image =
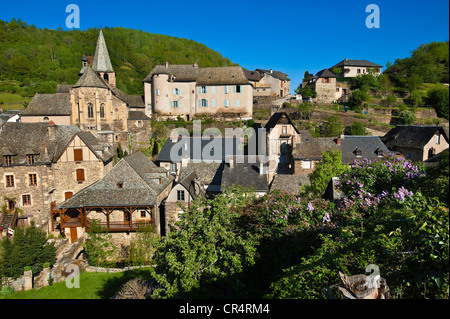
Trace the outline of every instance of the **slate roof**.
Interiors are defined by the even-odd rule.
[[[102,30],[100,30],[93,62],[92,65],[92,69],[97,72],[114,72],[110,59],[108,51]]]
[[[318,78],[337,78],[337,75],[336,75],[328,70],[329,69],[323,69],[317,73],[315,77]]]
[[[140,111],[129,111],[128,114],[128,120],[151,120],[144,112]]]
[[[409,125],[398,125],[383,136],[382,139],[385,144],[389,149],[394,150],[398,147],[410,148],[417,149],[423,149],[423,148],[437,132],[440,132],[445,138],[448,142],[448,134],[446,130],[441,126]]]
[[[344,59],[335,65],[330,68],[331,69],[336,67],[347,66],[354,66],[369,67],[373,67],[382,68],[382,66],[372,62],[365,60],[358,60]]]
[[[156,65],[143,82],[152,82],[153,75],[158,74],[166,74],[173,78],[173,82],[196,82],[197,85],[239,85],[250,84],[246,77],[242,68],[238,66],[226,67],[220,67],[202,68],[192,65],[167,65]]]
[[[297,133],[300,134],[300,133],[296,127],[291,120],[286,112],[275,112],[270,118],[264,127],[267,131],[274,128],[277,124],[288,124],[292,125]]]
[[[73,88],[84,87],[93,87],[109,89],[110,88],[107,84],[92,68],[88,67],[86,70],[77,82],[73,87]]]
[[[13,155],[13,165],[27,165],[27,155],[36,155],[36,164],[56,162],[62,154],[70,141],[77,135],[81,138],[86,145],[91,149],[98,158],[105,162],[112,160],[112,154],[107,152],[102,155],[103,145],[99,144],[97,139],[89,132],[83,132],[76,126],[68,126],[54,125],[55,132],[54,139],[49,133],[49,123],[6,123],[3,130],[0,133],[0,156],[7,155]],[[4,165],[2,161],[0,165]]]
[[[183,167],[180,169],[179,178],[181,180],[191,172],[194,171],[199,179],[200,185],[207,185],[206,192],[218,192],[220,189],[222,178],[223,169],[225,164],[224,163],[208,162],[201,162],[199,163],[189,162],[186,167]]]
[[[301,159],[310,160],[314,160],[314,159],[318,160],[322,158],[322,149],[319,143],[318,139],[314,138],[308,130],[300,130],[300,141],[295,146],[292,153],[294,160]]]
[[[263,76],[257,71],[252,71],[245,69],[243,69],[243,71],[245,75],[249,81],[254,81],[259,82],[262,78]]]
[[[234,185],[239,185],[245,188],[252,188],[256,192],[269,192],[269,186],[267,177],[267,174],[260,174],[259,163],[250,163],[245,159],[244,163],[234,163],[231,169],[230,164],[224,164],[224,167],[222,175],[221,190],[223,190]]]
[[[62,93],[58,94],[36,94],[31,101],[28,106],[21,114],[21,116],[47,116],[51,115],[56,116],[70,116],[71,112],[70,94]]]
[[[307,176],[296,175],[282,174],[276,174],[273,179],[270,186],[270,192],[278,191],[292,195],[299,195],[301,190],[302,186],[310,184],[309,177]]]
[[[113,167],[109,173],[96,182],[86,187],[58,206],[60,208],[93,207],[105,207],[144,206],[157,205],[157,196],[168,186],[173,183],[173,176],[168,175],[167,170],[158,167],[141,152],[137,152],[122,159]],[[124,188],[118,188],[117,183],[122,183]]]
[[[203,139],[200,137],[187,137],[183,138],[179,138],[175,143],[169,137],[160,152],[157,159],[158,162],[164,162],[179,163],[185,155],[189,156],[190,161],[221,162],[225,162],[226,155],[239,154],[238,149],[243,155],[243,151],[239,150],[239,145],[240,143],[238,138],[227,138],[217,137],[213,139]]]
[[[379,151],[379,154],[390,154],[390,152],[386,146],[382,141],[379,136],[351,136],[347,135],[340,139],[340,149],[342,152],[342,162],[346,164],[352,164],[356,160],[364,158],[371,160],[378,159],[379,155],[375,152]],[[361,157],[357,157],[357,149],[361,151]]]
[[[73,85],[59,84],[58,84],[56,89],[56,93],[68,93],[66,94],[70,93],[71,88],[72,90]]]
[[[259,69],[254,70],[260,73],[260,74],[264,74],[269,75],[277,79],[284,81],[290,81],[288,75],[280,71],[271,70]]]

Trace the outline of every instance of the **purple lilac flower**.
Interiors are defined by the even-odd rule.
[[[307,206],[307,209],[311,211],[315,210],[314,209],[313,205],[312,205],[310,201]]]
[[[328,213],[325,213],[322,220],[323,223],[327,223],[331,222],[331,219]]]

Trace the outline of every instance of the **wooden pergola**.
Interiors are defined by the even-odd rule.
[[[53,207],[51,212],[52,216],[52,231],[55,231],[55,221],[56,217],[60,216],[60,224],[61,230],[65,228],[84,227],[88,231],[91,229],[92,221],[97,219],[91,219],[87,216],[92,212],[99,213],[103,213],[106,217],[106,222],[100,222],[101,227],[109,232],[136,231],[143,225],[150,225],[155,229],[155,206],[153,205],[139,206],[119,206],[97,207],[62,208],[56,209]],[[123,221],[112,221],[110,217],[111,213],[118,210],[124,211],[124,217]],[[137,211],[145,211],[150,214],[150,218],[136,219],[133,220],[133,213]]]

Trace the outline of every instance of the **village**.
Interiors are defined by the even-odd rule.
[[[322,162],[326,152],[339,152],[342,166],[350,167],[358,160],[376,161],[388,155],[431,167],[437,163],[449,147],[448,121],[440,118],[431,110],[419,110],[416,114],[418,121],[413,124],[400,124],[379,110],[363,106],[360,112],[341,107],[353,93],[348,80],[366,74],[380,76],[383,66],[374,62],[346,58],[306,78],[301,87],[316,92],[311,96],[292,92],[289,76],[281,71],[269,69],[248,70],[239,66],[223,67],[203,67],[196,63],[185,65],[167,63],[155,66],[143,81],[144,95],[129,95],[116,87],[116,77],[107,46],[108,40],[100,29],[94,56],[80,56],[79,80],[72,85],[57,85],[56,94],[36,94],[24,111],[2,113],[0,132],[0,190],[2,206],[0,213],[0,233],[3,238],[13,238],[17,228],[37,227],[58,244],[57,261],[52,267],[54,279],[65,280],[64,267],[82,260],[84,245],[94,227],[100,225],[111,237],[114,245],[126,256],[131,242],[142,227],[150,226],[159,237],[167,236],[173,229],[171,225],[181,220],[194,204],[203,199],[213,199],[230,188],[238,186],[250,190],[259,198],[275,192],[297,196],[310,184],[310,176]],[[327,136],[315,136],[311,129],[312,122],[319,128],[337,113],[345,124]],[[14,288],[26,290],[48,285],[48,271],[33,279],[16,280]],[[338,176],[333,176],[321,198],[335,203],[343,196],[336,186],[339,182]],[[365,125],[364,135],[351,133],[350,129],[358,117]],[[156,137],[162,146],[154,152],[154,142]],[[299,107],[307,105],[309,110],[304,115]],[[234,135],[223,134],[227,128],[231,128]],[[196,123],[201,123],[201,130],[196,130]]]

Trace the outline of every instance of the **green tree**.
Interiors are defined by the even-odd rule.
[[[365,102],[369,100],[369,98],[368,94],[361,90],[355,90],[357,91],[353,91],[350,97],[349,96],[348,105],[354,110],[359,110],[363,104]]]
[[[88,261],[90,265],[98,267],[110,267],[116,264],[116,260],[117,254],[117,250],[116,246],[112,243],[112,236],[101,226],[99,221],[93,219],[91,229],[88,233],[89,237],[84,244],[84,247],[88,257]]]
[[[307,86],[303,88],[302,89],[301,84],[295,91],[296,93],[301,95],[303,99],[304,98],[310,97],[313,98],[317,97],[317,92],[308,86]]]
[[[362,136],[367,135],[367,132],[366,127],[363,123],[356,121],[351,124],[351,126],[346,127],[345,134],[348,135],[355,135]]]
[[[148,265],[152,264],[152,258],[158,244],[159,237],[156,233],[152,225],[143,225],[145,226],[139,227],[135,237],[131,241],[130,245],[129,258],[129,263],[134,266]]]
[[[449,118],[449,88],[439,88],[431,89],[428,93],[428,97],[430,104],[434,106],[437,112],[438,116],[442,117],[448,120]]]
[[[42,268],[44,263],[48,263],[52,264],[56,261],[55,256],[56,249],[53,244],[47,244],[47,234],[32,223],[26,230],[20,227],[15,228],[14,236],[12,240],[7,237],[1,242],[3,253],[0,264],[2,275],[6,277],[18,277],[22,275],[24,267],[30,267],[33,273],[38,273]]]
[[[344,128],[344,126],[338,115],[334,115],[326,118],[326,121],[321,125],[319,129],[320,133],[320,136],[325,137],[334,137],[339,136],[342,132]]]
[[[317,166],[313,173],[309,174],[310,185],[305,186],[302,190],[303,194],[308,197],[319,198],[323,195],[328,185],[333,177],[338,177],[342,175],[347,169],[346,165],[342,163],[342,156],[341,151],[330,150],[322,153],[322,160]]]
[[[240,274],[245,267],[254,264],[255,252],[255,239],[240,230],[237,224],[241,215],[240,211],[246,207],[247,203],[251,202],[254,195],[250,192],[237,188],[232,187],[213,199],[192,203],[190,209],[183,214],[183,218],[171,230],[168,235],[155,252],[154,259],[157,265],[156,272],[156,278],[163,287],[155,292],[155,297],[179,297],[183,296],[198,297],[204,297],[209,285],[214,283],[218,289],[226,290],[226,286],[236,284],[236,278],[231,278]]]

